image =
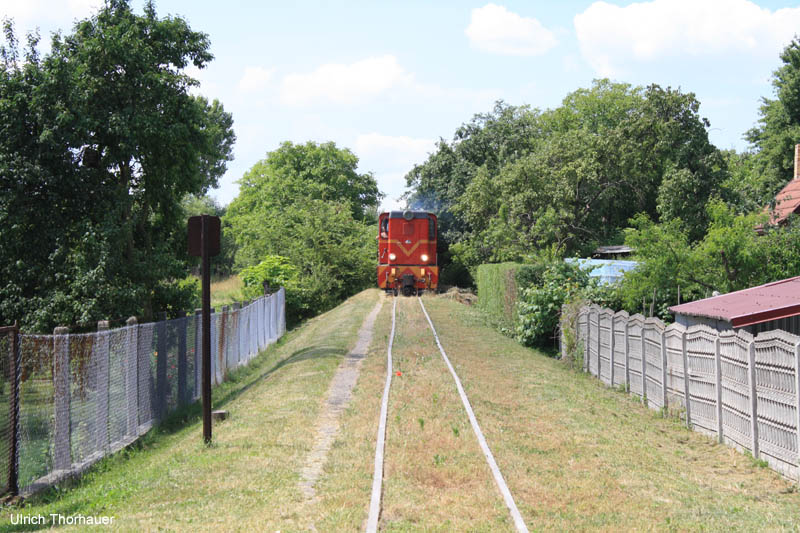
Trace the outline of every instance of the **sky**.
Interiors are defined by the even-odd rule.
[[[446,0],[338,1],[161,0],[155,3],[158,16],[179,16],[187,20],[193,30],[208,33],[215,58],[206,69],[190,71],[200,82],[199,94],[220,100],[233,117],[237,140],[229,169],[211,195],[225,206],[238,194],[238,181],[246,171],[283,142],[332,141],[358,155],[360,172],[372,172],[384,194],[383,208],[402,208],[406,173],[427,158],[439,137],[450,141],[457,127],[477,113],[489,112],[497,100],[544,109],[557,107],[568,93],[591,85],[593,79],[602,78],[644,86],[654,83],[695,93],[701,103],[700,114],[710,120],[709,139],[720,149],[747,150],[743,134],[757,123],[761,98],[773,96],[771,73],[780,66],[780,53],[800,28],[800,3],[766,0],[559,1],[450,1]],[[102,3],[97,0],[0,0],[0,14],[13,19],[19,34],[38,28],[45,53],[51,32],[69,32],[77,20],[91,16]],[[143,0],[132,0],[135,11],[142,13]]]

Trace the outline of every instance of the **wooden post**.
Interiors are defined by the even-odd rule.
[[[691,429],[691,413],[690,390],[690,380],[688,360],[687,341],[687,333],[685,330],[682,334],[682,355],[683,361],[684,383],[684,393],[685,401],[686,421],[687,427]]]
[[[210,249],[209,228],[210,224],[208,215],[203,215],[201,225],[201,252],[202,274],[202,401],[204,443],[209,444],[212,439],[211,400],[211,322],[210,289]]]
[[[54,470],[68,471],[71,467],[71,442],[70,419],[70,387],[69,328],[57,326],[54,330],[54,362],[53,371],[54,393],[54,427],[53,440],[54,448],[53,452]]]
[[[195,356],[194,363],[195,375],[194,398],[201,398],[202,376],[202,308],[196,309],[194,318],[195,322]]]
[[[108,417],[109,419],[109,382],[110,378],[109,371],[109,350],[110,346],[109,321],[98,321],[97,326],[98,333],[97,340],[98,355],[97,364],[97,419],[98,425],[96,429],[97,449],[105,451],[109,448]]]
[[[130,317],[126,323],[129,328],[127,332],[127,342],[128,350],[124,360],[127,422],[126,435],[130,437],[138,437],[139,416],[138,397],[138,323],[137,317]]]
[[[757,397],[755,357],[755,342],[751,341],[748,346],[748,374],[750,397],[751,422],[752,454],[754,458],[758,459],[760,454],[759,447]],[[795,360],[797,362],[800,355],[798,355]],[[797,370],[796,366],[796,373],[800,374]],[[800,432],[800,425],[798,430]]]
[[[156,418],[160,421],[166,417],[167,411],[167,362],[168,357],[167,348],[167,322],[166,311],[159,314],[160,321],[157,324],[157,347],[156,370]]]
[[[662,329],[661,336],[661,355],[662,377],[662,406],[666,411],[668,407],[668,399],[667,376],[667,352],[665,331]]]
[[[645,329],[645,325],[643,322],[641,329],[641,358],[642,366],[641,364],[642,397],[642,401],[646,407],[648,405],[646,383],[646,370],[647,366],[646,361],[646,352]]]
[[[718,436],[719,443],[724,443],[722,413],[723,413],[722,402],[721,370],[720,341],[718,333],[715,339],[715,372],[716,392],[717,414]]]
[[[184,405],[190,402],[190,398],[188,398],[187,375],[187,339],[188,319],[184,310],[178,313],[180,321],[178,331],[178,359],[177,363],[178,379],[178,405]]]

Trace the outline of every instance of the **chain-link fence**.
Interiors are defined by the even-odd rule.
[[[21,493],[30,493],[81,472],[101,458],[130,444],[178,407],[194,402],[201,396],[201,315],[195,314],[154,323],[138,324],[132,318],[124,328],[108,329],[102,323],[96,333],[70,334],[59,327],[53,335],[19,335],[19,423],[16,442],[12,428],[14,375],[12,336],[0,333],[0,493],[9,491],[9,472],[17,471]],[[214,313],[211,318],[211,375],[213,385],[221,383],[229,371],[248,362],[261,350],[278,339],[285,331],[285,292],[282,288],[276,294]],[[16,466],[13,457],[15,441],[19,452]]]
[[[18,370],[19,366],[18,331],[15,326],[0,328],[0,494],[10,491],[14,492],[17,488],[17,443],[15,439],[18,415],[18,387],[19,379]]]

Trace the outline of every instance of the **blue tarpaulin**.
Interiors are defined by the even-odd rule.
[[[598,277],[603,283],[612,284],[621,280],[624,272],[634,269],[637,265],[637,261],[595,259],[569,258],[564,260],[570,264],[579,264],[583,270],[594,267],[590,274],[591,277]]]

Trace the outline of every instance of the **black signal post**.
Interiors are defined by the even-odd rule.
[[[190,256],[201,256],[202,268],[202,393],[203,427],[204,443],[209,444],[212,439],[211,396],[211,349],[210,326],[210,257],[220,253],[220,221],[219,217],[207,215],[189,217],[188,226],[188,246]]]

